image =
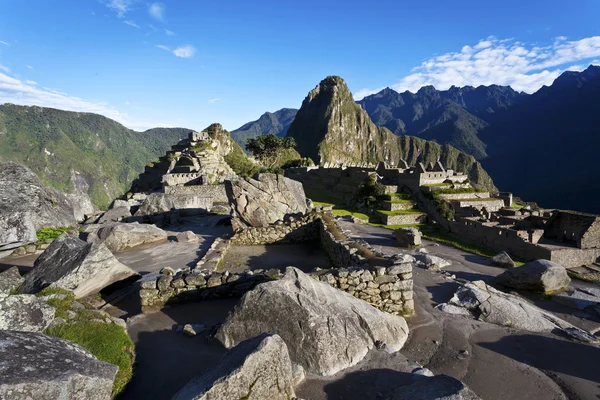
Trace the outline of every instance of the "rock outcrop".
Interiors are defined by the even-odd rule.
[[[77,298],[85,297],[92,294],[98,293],[101,289],[114,283],[137,275],[137,273],[118,261],[103,243],[87,243],[77,238],[63,234],[53,242],[40,256],[35,262],[32,270],[25,275],[25,281],[21,289],[21,293],[36,293],[48,286],[61,288],[73,291]]]
[[[151,224],[127,223],[114,223],[112,224],[90,225],[85,228],[83,232],[87,234],[86,241],[90,243],[103,243],[110,251],[115,252],[121,251],[144,244],[167,240],[168,234],[163,230]]]
[[[257,337],[242,342],[228,352],[217,366],[204,374],[195,378],[174,396],[175,400],[225,399],[272,400],[287,400],[295,397],[293,381],[292,365],[285,342],[277,335],[263,334]]]
[[[550,333],[560,331],[576,340],[587,342],[595,342],[599,339],[588,332],[584,331],[557,317],[529,303],[525,300],[517,296],[501,292],[486,284],[482,281],[476,281],[461,286],[450,300],[449,304],[468,310],[479,319],[494,324],[535,332],[545,332]]]
[[[33,295],[12,295],[0,299],[0,330],[10,330],[32,332],[41,332],[48,327],[54,318],[55,314],[55,308],[47,304],[44,300]]]
[[[232,226],[237,227],[266,227],[278,221],[282,221],[287,214],[305,214],[309,211],[303,187],[301,183],[277,174],[259,174],[256,179],[249,178],[237,179],[226,182],[226,190],[232,214]]]
[[[321,375],[332,375],[359,362],[372,347],[386,347],[393,352],[400,350],[408,338],[408,326],[403,318],[380,311],[363,301],[312,278],[293,267],[288,267],[283,278],[279,280],[262,284],[244,295],[240,304],[217,331],[216,337],[229,349],[242,341],[266,332],[280,335],[287,345],[292,361],[303,366],[306,371]]]
[[[413,227],[408,227],[406,228],[401,228],[395,231],[395,237],[399,245],[403,247],[409,247],[420,246],[422,243],[421,238],[421,232],[417,229]]]
[[[418,380],[410,385],[403,386],[394,391],[388,399],[392,400],[481,400],[478,396],[462,382],[449,376],[443,375],[431,377]]]
[[[417,262],[422,264],[428,269],[434,271],[440,271],[441,269],[451,265],[451,262],[447,260],[440,257],[425,253],[415,255]]]
[[[83,348],[69,341],[39,333],[7,331],[0,330],[0,395],[0,399],[25,400],[31,399],[42,400],[69,399],[80,400],[110,400],[113,384],[118,367],[98,360]]]
[[[213,207],[213,197],[202,197],[192,193],[169,194],[165,193],[151,193],[144,201],[138,210],[136,211],[135,216],[151,216],[169,213],[173,210],[177,210],[183,215],[195,215],[209,212]]]
[[[36,230],[46,227],[63,227],[76,225],[78,221],[75,215],[76,211],[67,196],[52,188],[45,187],[37,176],[28,168],[13,162],[0,163],[0,257],[22,245],[36,241]]]
[[[439,160],[446,168],[465,173],[475,185],[491,189],[495,189],[492,180],[479,163],[472,157],[449,145],[443,145],[412,136],[397,136],[387,129],[375,125],[365,110],[355,103],[352,94],[342,78],[335,76],[329,76],[323,80],[308,94],[289,129],[287,135],[293,137],[298,144],[297,149],[302,157],[309,157],[322,165],[327,163],[352,165],[365,162],[384,161],[391,166],[398,166],[402,158],[412,167],[421,162],[428,165]]]
[[[490,264],[491,264],[498,267],[510,269],[511,268],[516,268],[516,264],[515,263],[509,255],[509,254],[504,251],[502,251],[490,259]]]
[[[0,273],[0,298],[4,295],[8,295],[11,291],[15,290],[24,282],[24,278],[20,274],[18,267],[14,266]]]
[[[562,265],[548,260],[536,260],[525,264],[520,267],[507,270],[495,278],[498,283],[511,288],[523,290],[527,290],[550,293],[562,290],[569,287],[571,280],[568,275],[566,270]]]

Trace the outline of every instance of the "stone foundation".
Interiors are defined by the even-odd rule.
[[[188,194],[195,195],[199,197],[212,197],[214,203],[227,203],[228,201],[226,193],[224,184],[216,184],[214,185],[202,185],[180,186],[165,186],[163,191],[167,194]]]
[[[414,313],[412,269],[414,264],[406,257],[397,259],[379,253],[368,259],[360,255],[361,251],[372,251],[351,240],[337,240],[328,224],[336,224],[332,217],[326,219],[318,214],[314,213],[299,219],[291,219],[286,223],[264,228],[248,228],[235,234],[230,240],[218,239],[193,271],[180,272],[175,275],[161,275],[152,280],[143,282],[140,292],[140,298],[143,312],[177,302],[222,298],[239,297],[262,282],[282,278],[280,269],[246,271],[242,273],[232,273],[215,271],[226,252],[230,244],[251,245],[260,245],[276,243],[290,243],[312,240],[320,242],[335,268],[323,270],[315,270],[310,275],[314,278],[368,302],[380,310],[399,315],[410,315]]]

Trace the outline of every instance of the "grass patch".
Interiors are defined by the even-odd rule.
[[[98,318],[98,313],[91,309],[74,309],[70,307],[75,299],[73,292],[55,287],[47,287],[35,295],[39,297],[60,294],[65,294],[65,298],[50,298],[47,303],[56,308],[55,316],[68,320],[66,311],[70,310],[76,313],[75,317],[64,324],[48,328],[44,333],[53,336],[68,340],[80,345],[100,360],[118,366],[118,370],[113,387],[113,397],[122,392],[132,376],[132,367],[134,359],[134,345],[125,330],[117,324],[92,321],[93,318]]]
[[[470,187],[472,188],[452,188],[436,190],[435,193],[436,195],[451,194],[465,194],[478,193],[482,193],[486,192],[486,190]]]
[[[517,202],[512,202],[511,204],[511,208],[516,208],[520,209],[526,207],[526,205],[525,204],[515,203]]]
[[[391,200],[403,199],[404,200],[411,200],[412,198],[410,194],[406,193],[386,193],[385,195]]]
[[[369,225],[379,227],[383,227],[388,229],[395,230],[402,228],[412,227],[422,231],[423,230],[431,227],[430,225],[426,224],[404,224],[390,225],[386,225],[378,223],[374,223],[370,222]]]
[[[393,200],[389,200],[385,201],[386,203],[397,204],[406,204],[413,203],[415,202],[411,199],[395,199]]]
[[[333,212],[334,216],[338,217],[339,216],[345,216],[350,215],[356,218],[357,218],[368,221],[370,217],[366,214],[342,209],[334,209]]]
[[[115,396],[121,392],[132,377],[132,367],[134,355],[134,344],[126,333],[123,328],[115,324],[108,324],[86,320],[78,320],[71,322],[46,329],[46,334],[68,340],[78,344],[86,349],[100,360],[115,365],[119,367],[113,386],[113,395]]]
[[[427,184],[422,185],[420,186],[431,187],[447,186],[451,186],[453,184],[451,183],[445,183],[441,182],[443,183]]]
[[[64,233],[74,229],[71,225],[70,227],[48,228],[43,228],[37,231],[36,233],[38,241],[43,241],[49,239],[55,239]]]
[[[315,205],[336,206],[343,208],[345,204],[344,200],[339,198],[332,195],[328,192],[322,189],[307,186],[304,189],[306,197],[311,199]]]

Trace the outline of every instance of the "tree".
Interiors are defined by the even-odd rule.
[[[296,144],[295,139],[291,137],[280,138],[273,134],[268,134],[248,139],[246,145],[246,149],[250,152],[264,165],[268,168],[271,168],[278,165],[279,161],[286,155],[286,150],[295,148]]]

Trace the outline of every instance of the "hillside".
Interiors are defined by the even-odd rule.
[[[174,144],[187,135],[189,130],[181,128],[157,128],[142,132],[135,132],[112,120],[96,114],[63,111],[49,108],[21,106],[6,104],[0,106],[0,162],[13,161],[25,165],[38,175],[43,183],[66,193],[73,192],[75,187],[89,194],[96,207],[106,208],[113,199],[123,194],[137,175],[142,172],[146,164],[156,159]]]
[[[231,136],[238,145],[245,150],[245,146],[248,139],[257,137],[257,136],[265,134],[273,134],[280,137],[284,137],[287,133],[288,128],[294,119],[298,110],[296,109],[284,108],[273,113],[267,112],[262,115],[258,120],[250,122],[231,132]]]
[[[512,191],[526,200],[538,202],[541,206],[567,208],[600,214],[600,187],[596,184],[600,175],[600,167],[597,162],[600,146],[600,67],[592,66],[581,72],[566,72],[556,79],[551,86],[542,88],[521,104],[508,110],[497,123],[488,128],[481,136],[488,146],[490,156],[481,162],[492,176],[500,189]]]
[[[474,87],[468,86],[462,88],[452,87],[446,91],[438,91],[432,86],[425,86],[416,93],[407,91],[400,93],[388,88],[357,102],[369,115],[375,124],[389,129],[397,135],[409,135],[435,141],[441,144],[448,144],[480,160],[487,156],[486,145],[478,135],[494,120],[497,113],[507,109],[527,98],[526,94],[516,92],[512,88],[495,85]]]
[[[491,189],[495,187],[491,179],[475,159],[449,145],[443,145],[412,136],[397,136],[386,128],[375,125],[365,110],[355,103],[345,82],[339,77],[330,76],[325,79],[314,89],[310,91],[289,130],[287,135],[296,138],[298,152],[304,157],[311,157],[315,162],[326,163],[357,163],[366,161],[374,163],[383,159],[390,165],[397,165],[401,157],[411,165],[421,162],[429,163],[438,159],[448,168],[467,173],[474,184]]]

